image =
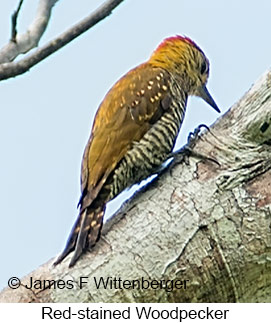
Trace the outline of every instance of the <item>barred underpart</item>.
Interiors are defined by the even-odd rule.
[[[172,97],[172,101],[169,109],[150,129],[139,142],[135,142],[130,150],[126,154],[114,171],[112,180],[109,187],[110,193],[110,200],[117,196],[120,192],[136,183],[138,183],[153,174],[166,159],[173,148],[182,123],[186,105],[187,96],[177,84],[178,83],[174,83],[170,90]]]

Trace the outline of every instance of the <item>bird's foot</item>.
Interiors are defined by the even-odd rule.
[[[199,137],[201,132],[202,128],[204,128],[208,131],[210,131],[209,127],[203,124],[200,124],[194,131],[189,133],[187,143],[185,146],[176,151],[169,154],[168,158],[173,158],[173,162],[174,164],[178,164],[183,162],[187,165],[189,165],[189,157],[194,157],[199,159],[206,160],[213,162],[220,166],[219,162],[213,158],[207,156],[202,154],[195,151],[194,152],[194,148]]]

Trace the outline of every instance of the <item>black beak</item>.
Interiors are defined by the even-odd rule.
[[[205,85],[203,85],[198,91],[198,95],[206,102],[218,112],[220,113],[220,110],[210,94]]]

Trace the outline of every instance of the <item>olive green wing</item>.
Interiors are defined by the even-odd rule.
[[[81,207],[86,208],[97,195],[109,175],[131,147],[134,142],[139,141],[150,128],[163,114],[165,110],[167,110],[171,103],[169,92],[169,75],[164,70],[153,67],[147,64],[143,64],[129,72],[114,85],[108,93],[98,109],[94,122],[90,138],[85,149],[82,163],[81,176],[81,183],[82,197],[80,201]]]

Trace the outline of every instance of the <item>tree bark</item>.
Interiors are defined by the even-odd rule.
[[[102,239],[91,252],[85,254],[73,268],[68,268],[70,257],[53,269],[51,260],[22,279],[22,284],[29,284],[30,276],[35,280],[61,280],[61,288],[34,289],[30,290],[22,286],[14,291],[8,287],[0,293],[0,302],[271,302],[271,241],[270,237],[271,213],[271,71],[267,71],[256,83],[249,92],[197,140],[194,151],[215,159],[219,165],[212,161],[189,157],[189,164],[173,162],[165,172],[125,204],[119,212],[104,227]],[[96,288],[94,279],[113,277],[127,280],[126,286],[133,280],[162,281],[179,281],[179,285],[168,292],[162,285],[157,288],[116,288]],[[88,283],[80,287],[80,278]],[[68,289],[68,280],[73,287]]]

